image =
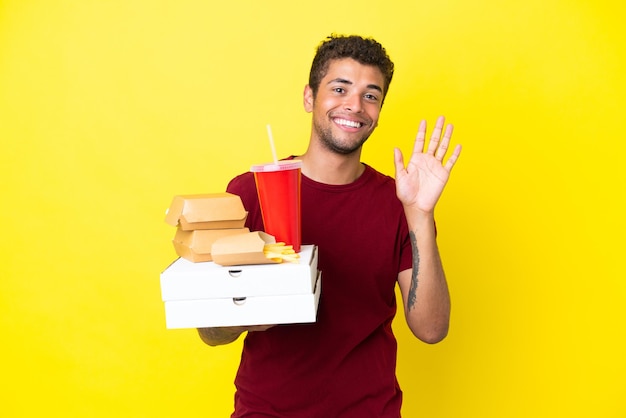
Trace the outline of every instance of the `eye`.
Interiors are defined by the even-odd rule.
[[[340,94],[345,92],[345,89],[341,87],[334,87],[333,90],[336,93],[340,93]]]
[[[378,101],[378,96],[374,94],[370,93],[367,93],[364,95],[365,99],[366,99],[370,101]]]

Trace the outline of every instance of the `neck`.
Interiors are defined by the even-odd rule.
[[[326,149],[318,148],[310,144],[305,154],[300,157],[302,161],[302,173],[307,177],[320,183],[335,185],[349,184],[355,181],[363,174],[365,167],[360,161],[361,149],[349,155],[337,154]]]

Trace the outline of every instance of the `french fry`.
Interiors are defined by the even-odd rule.
[[[293,245],[287,245],[283,242],[265,244],[264,249],[264,255],[273,261],[280,263],[284,262],[299,263],[300,256],[293,249]]]

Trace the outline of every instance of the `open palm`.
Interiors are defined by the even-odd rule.
[[[402,153],[399,149],[395,149],[396,192],[399,199],[405,207],[411,207],[424,212],[432,212],[441,195],[449,177],[451,171],[461,152],[461,146],[457,145],[447,161],[443,164],[443,159],[448,149],[453,129],[452,125],[448,125],[442,138],[443,127],[445,123],[445,119],[442,115],[437,121],[427,148],[424,152],[426,132],[426,121],[421,122],[415,142],[413,152],[407,165],[405,167]]]

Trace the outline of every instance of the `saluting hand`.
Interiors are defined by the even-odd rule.
[[[448,124],[444,132],[445,117],[439,116],[426,151],[424,151],[426,132],[426,121],[421,121],[415,141],[413,152],[408,163],[405,168],[403,154],[397,147],[394,151],[396,178],[396,190],[397,196],[404,206],[419,210],[428,213],[433,212],[447,182],[451,171],[461,152],[461,146],[457,145],[447,161],[443,161],[448,149],[454,126]]]

